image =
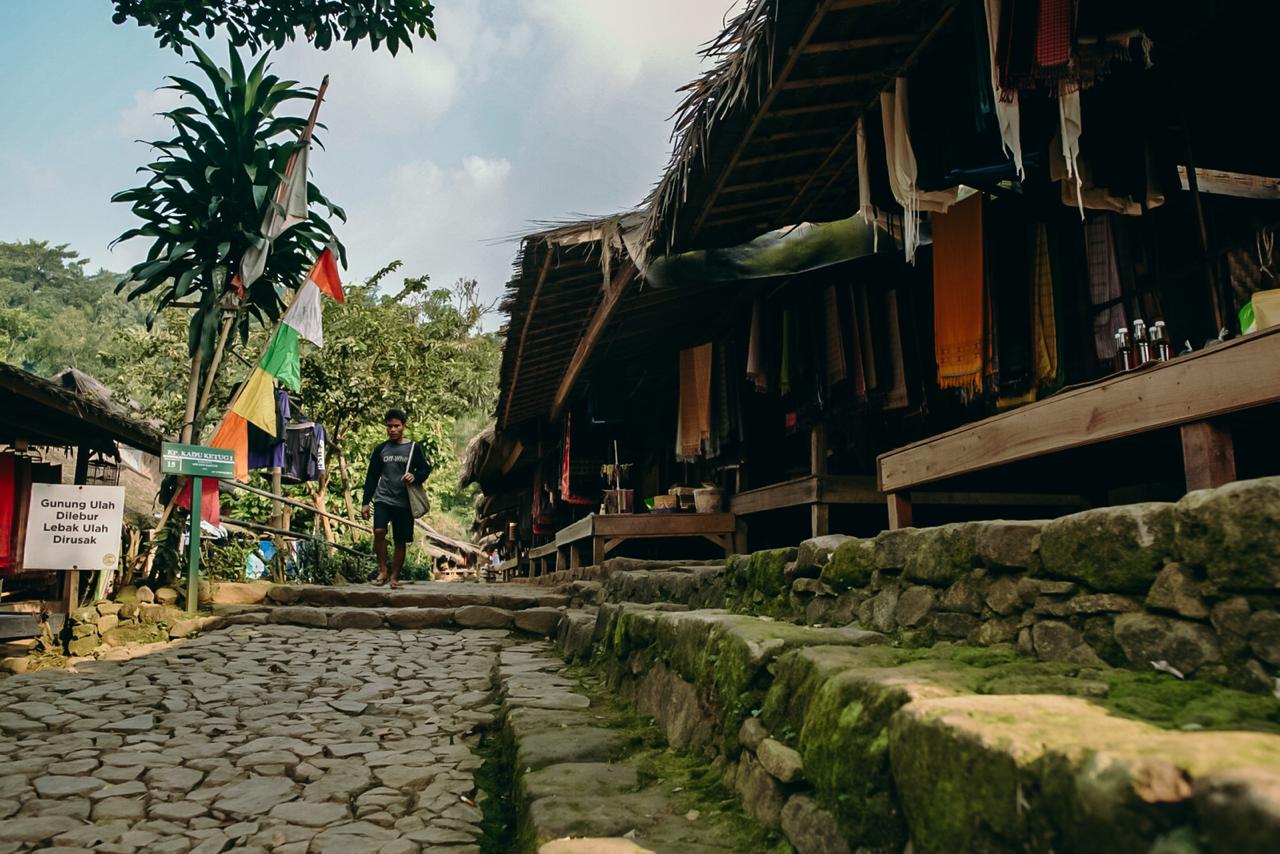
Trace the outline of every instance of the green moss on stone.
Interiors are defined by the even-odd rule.
[[[1174,505],[1174,523],[1179,553],[1186,562],[1204,567],[1210,580],[1226,589],[1274,591],[1280,583],[1280,505],[1280,476],[1232,483],[1216,489],[1191,492]]]
[[[1046,524],[1041,534],[1040,553],[1044,568],[1048,574],[1082,581],[1095,591],[1141,593],[1147,591],[1160,569],[1175,555],[1173,512],[1173,504],[1149,502],[1131,505],[1094,509],[1056,519]]]
[[[102,641],[108,645],[117,647],[134,644],[144,644],[168,641],[168,632],[163,626],[156,624],[146,624],[128,623],[119,625],[107,631],[102,637]]]
[[[981,523],[955,523],[938,527],[918,530],[913,535],[904,560],[904,575],[909,579],[934,586],[947,586],[980,565],[976,542]]]
[[[786,591],[787,587],[784,571],[785,565],[796,558],[797,551],[794,547],[756,552],[751,555],[749,573],[749,588],[760,592],[768,597],[778,596]]]
[[[875,549],[874,542],[870,540],[849,540],[837,547],[822,570],[820,580],[838,593],[868,586],[875,566]]]
[[[1201,680],[1179,680],[1167,674],[1145,673],[1117,669],[1106,671],[1103,678],[1109,689],[1100,703],[1117,714],[1142,720],[1165,728],[1254,729],[1280,733],[1280,700],[1273,696],[1248,693]]]

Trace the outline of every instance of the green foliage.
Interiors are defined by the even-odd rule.
[[[217,28],[224,26],[233,44],[248,47],[255,54],[268,44],[278,49],[300,34],[317,48],[327,49],[336,42],[344,41],[354,45],[366,39],[375,51],[383,41],[394,56],[402,45],[412,50],[414,36],[436,38],[433,18],[434,6],[428,0],[281,0],[114,0],[114,23],[123,24],[130,20],[154,29],[162,47],[171,47],[179,53],[199,34],[212,39]]]
[[[230,50],[230,69],[223,69],[196,47],[194,64],[208,81],[204,85],[183,77],[170,77],[169,88],[182,94],[185,104],[161,114],[174,128],[174,137],[149,144],[159,152],[157,159],[138,170],[148,176],[145,184],[116,194],[111,201],[127,204],[144,223],[121,234],[115,242],[141,238],[152,241],[145,260],[134,266],[118,285],[121,290],[131,286],[129,300],[150,294],[156,301],[150,319],[174,303],[196,304],[188,326],[188,355],[200,352],[205,366],[211,361],[225,299],[245,251],[262,242],[260,227],[307,121],[303,116],[277,116],[275,111],[292,100],[312,100],[314,91],[270,74],[265,56],[248,72],[234,48]],[[282,307],[280,292],[300,285],[313,260],[332,242],[345,260],[345,253],[325,218],[313,210],[307,220],[290,228],[274,241],[263,275],[250,287],[236,326],[242,342],[248,340],[251,316],[263,324],[277,321]],[[345,221],[344,211],[328,202],[315,185],[308,183],[308,202]]]
[[[388,265],[364,285],[348,286],[345,303],[324,302],[325,347],[305,353],[301,367],[307,412],[326,426],[334,443],[348,462],[354,494],[352,501],[358,505],[368,454],[386,436],[381,414],[392,405],[405,408],[409,418],[407,435],[419,444],[434,470],[427,487],[433,503],[433,520],[452,518],[455,528],[470,524],[474,492],[457,489],[460,453],[480,414],[492,411],[501,349],[496,335],[482,331],[481,324],[491,307],[479,302],[475,280],[462,280],[451,289],[432,289],[426,276],[406,279],[394,297],[378,294],[380,281],[401,266],[398,261]]]
[[[8,243],[0,242],[0,354],[8,361],[45,377],[71,366],[102,379],[107,338],[102,330],[141,328],[146,313],[143,309],[112,292],[118,276],[103,270],[92,274],[86,272],[87,261],[63,244],[51,245],[47,240]]]
[[[201,576],[214,581],[241,582],[245,581],[245,567],[248,556],[257,550],[257,539],[249,536],[237,535],[224,540],[202,540]]]

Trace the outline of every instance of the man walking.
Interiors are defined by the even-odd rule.
[[[388,440],[375,448],[370,458],[364,486],[362,516],[367,520],[373,518],[375,552],[378,563],[378,578],[372,583],[379,586],[390,582],[390,588],[396,589],[405,558],[407,545],[412,542],[414,522],[406,485],[425,482],[431,470],[420,447],[404,437],[406,416],[403,410],[392,407],[384,416]],[[387,560],[387,527],[391,528],[394,545],[394,553],[389,574]]]

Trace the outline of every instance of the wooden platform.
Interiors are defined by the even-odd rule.
[[[1170,427],[1180,427],[1187,490],[1216,486],[1236,479],[1235,455],[1230,430],[1212,419],[1231,413],[1280,402],[1280,327],[1246,336],[1143,370],[1114,376],[880,455],[878,459],[878,484],[888,503],[891,528],[911,525],[911,491],[923,485],[1053,453]]]
[[[625,542],[638,539],[665,540],[694,538],[708,540],[723,550],[726,557],[733,553],[737,521],[734,513],[649,513],[645,514],[592,514],[560,530],[553,542],[528,551],[535,576],[553,570],[570,569],[585,565],[598,565]],[[554,557],[554,566],[548,566]]]

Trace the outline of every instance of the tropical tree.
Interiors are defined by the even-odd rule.
[[[135,265],[117,286],[132,300],[147,296],[155,300],[147,326],[165,309],[175,305],[191,311],[186,345],[190,361],[183,435],[185,441],[198,434],[229,333],[235,331],[242,343],[248,340],[251,320],[260,324],[275,323],[283,307],[281,293],[300,284],[313,261],[327,245],[334,245],[345,264],[345,250],[318,209],[345,222],[345,212],[330,203],[314,184],[307,183],[308,217],[273,240],[264,273],[241,296],[233,279],[247,250],[264,242],[261,227],[293,153],[298,150],[307,121],[304,117],[276,115],[290,101],[315,99],[315,91],[271,75],[265,55],[248,72],[234,47],[230,49],[230,69],[221,68],[197,47],[195,65],[207,81],[204,85],[184,77],[170,77],[168,88],[180,93],[184,104],[161,114],[173,126],[173,138],[149,143],[158,153],[157,159],[137,170],[147,176],[145,184],[116,194],[111,201],[129,204],[143,223],[122,233],[116,242],[140,238],[152,241],[145,260]]]
[[[225,28],[234,46],[247,47],[255,54],[267,46],[281,47],[301,33],[306,40],[322,50],[341,40],[353,45],[367,39],[375,51],[382,42],[394,56],[402,45],[412,50],[413,37],[435,37],[433,4],[427,0],[248,0],[112,0],[115,11],[112,20],[119,25],[133,19],[140,26],[153,27],[162,47],[171,47],[178,52],[192,44],[191,38],[201,35],[211,39],[219,28]]]
[[[368,452],[384,437],[380,416],[388,406],[405,407],[410,419],[410,431],[437,472],[427,486],[436,507],[442,510],[458,509],[466,500],[455,497],[458,442],[455,426],[459,420],[492,409],[500,352],[496,337],[481,330],[487,307],[478,302],[475,284],[465,279],[450,288],[431,288],[428,276],[406,278],[396,295],[379,295],[379,283],[401,267],[396,260],[363,284],[347,286],[345,303],[325,302],[325,345],[304,355],[301,369],[307,414],[324,424],[331,437],[344,511],[354,519],[356,503],[352,496]]]

